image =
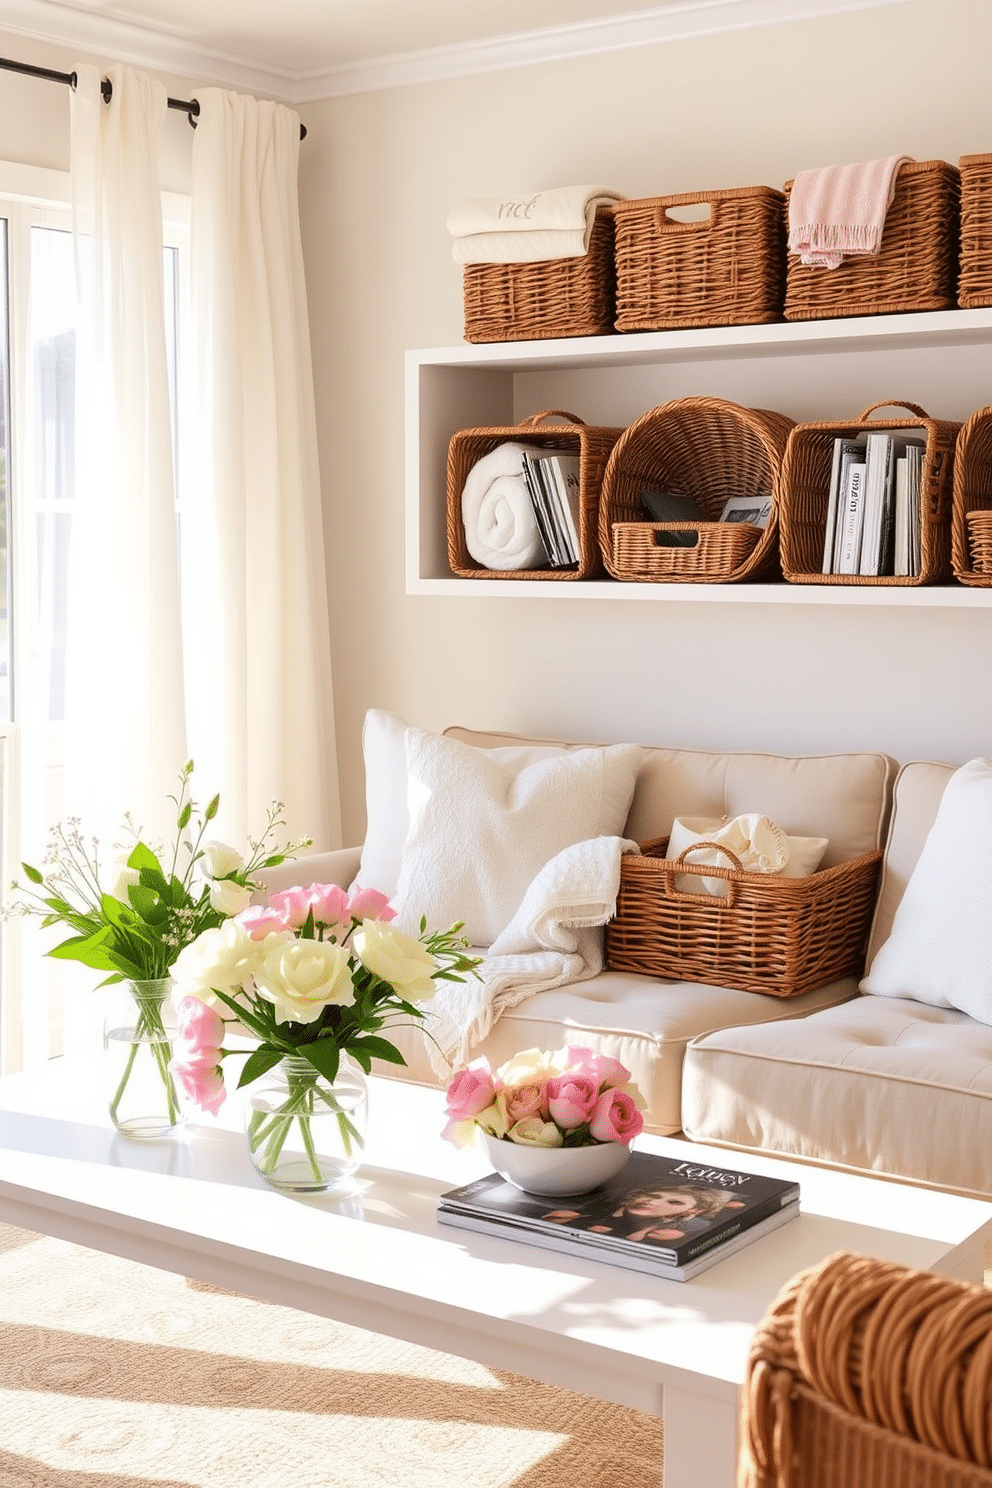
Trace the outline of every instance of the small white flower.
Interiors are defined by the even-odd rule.
[[[244,860],[236,850],[217,840],[210,840],[203,845],[200,863],[204,876],[209,879],[225,879],[244,870]]]
[[[211,882],[209,888],[209,899],[211,906],[215,911],[230,917],[240,914],[251,902],[251,890],[231,879],[219,879]]]

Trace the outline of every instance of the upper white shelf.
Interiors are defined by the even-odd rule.
[[[755,406],[774,407],[799,420],[846,419],[884,395],[910,398],[935,416],[961,419],[991,401],[992,308],[538,341],[477,344],[409,351],[406,356],[407,532],[407,592],[417,594],[594,600],[992,608],[992,589],[963,586],[621,583],[609,579],[579,582],[456,578],[449,569],[446,542],[445,460],[450,437],[460,428],[510,425],[542,407],[572,408],[588,421],[623,426],[646,409],[674,397],[708,393]]]

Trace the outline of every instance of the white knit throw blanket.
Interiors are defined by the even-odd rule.
[[[508,571],[543,566],[547,560],[523,471],[523,454],[534,447],[507,440],[482,457],[469,469],[462,492],[461,507],[467,551],[476,562],[489,569]]]
[[[455,1067],[468,1061],[472,1049],[483,1041],[501,1014],[536,993],[593,977],[604,968],[603,927],[615,912],[622,853],[640,851],[636,842],[618,837],[598,837],[569,846],[549,861],[533,879],[515,915],[486,953],[477,978],[465,983],[442,983],[431,1004],[426,1030],[437,1043],[427,1042],[432,1064],[440,1079],[447,1079]]]

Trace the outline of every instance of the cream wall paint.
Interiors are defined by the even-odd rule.
[[[320,433],[345,840],[359,839],[365,822],[360,727],[367,707],[387,707],[428,728],[458,722],[580,738],[799,751],[881,747],[897,756],[960,760],[992,750],[992,707],[985,679],[992,647],[992,613],[762,606],[741,597],[740,606],[408,597],[403,576],[403,353],[407,347],[457,344],[462,335],[460,271],[451,260],[445,221],[449,206],[467,195],[599,179],[632,196],[782,181],[804,167],[903,151],[918,158],[948,158],[992,147],[986,76],[992,17],[985,0],[912,0],[902,6],[328,101],[301,109],[310,134],[300,155],[304,232]],[[57,86],[5,74],[0,77],[0,157],[63,168],[67,158],[67,95]],[[181,114],[167,124],[163,173],[167,187],[181,190],[188,180],[189,130]],[[0,33],[3,54],[70,70],[72,53]],[[777,405],[799,417],[816,417],[816,391],[799,387]],[[877,395],[914,396],[912,366],[894,371]],[[196,81],[166,78],[170,91],[189,97]],[[936,405],[930,411],[951,418],[971,410]],[[721,392],[718,365],[709,390]]]
[[[450,205],[469,195],[587,181],[604,182],[632,196],[750,184],[779,185],[801,168],[903,152],[922,160],[992,149],[986,61],[992,41],[992,10],[981,0],[918,0],[900,6],[325,102],[302,110],[310,133],[303,159],[304,211],[334,630],[335,692],[346,838],[360,838],[363,819],[360,731],[367,707],[389,708],[426,727],[462,723],[592,740],[635,740],[703,747],[767,748],[787,752],[866,748],[953,761],[992,751],[992,708],[985,680],[992,648],[992,613],[798,607],[729,606],[406,596],[403,573],[403,349],[457,343],[462,335],[460,271],[451,260],[445,221]],[[797,417],[817,417],[815,393],[798,387],[779,407]],[[906,366],[876,396],[914,396],[912,367]],[[933,414],[955,418],[992,399],[992,378],[967,409],[933,406]],[[721,392],[718,366],[709,391]]]

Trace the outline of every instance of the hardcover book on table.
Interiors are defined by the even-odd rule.
[[[799,1183],[727,1168],[635,1151],[619,1174],[592,1192],[572,1197],[545,1198],[523,1192],[494,1173],[442,1195],[437,1215],[441,1222],[568,1253],[573,1252],[670,1279],[686,1279],[795,1216],[799,1201]]]

